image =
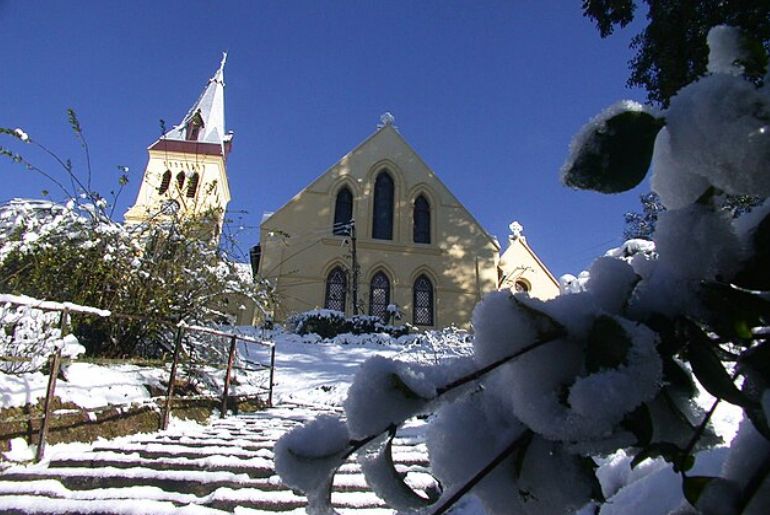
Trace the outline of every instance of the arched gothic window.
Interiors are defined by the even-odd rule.
[[[345,313],[347,286],[347,277],[342,267],[336,266],[329,274],[327,278],[326,285],[325,300],[324,305],[326,309],[339,311]]]
[[[416,243],[431,243],[431,220],[430,205],[425,196],[419,195],[414,202],[413,219],[414,224],[413,229],[413,241]]]
[[[168,189],[170,185],[171,179],[171,175],[172,175],[170,170],[166,170],[163,174],[160,186],[158,192],[161,194],[165,193]]]
[[[182,190],[184,185],[185,179],[185,173],[180,171],[176,176],[176,180],[179,190]]]
[[[199,173],[194,173],[190,178],[187,188],[186,196],[189,198],[194,198],[196,193],[199,181]]]
[[[413,288],[413,303],[414,307],[413,318],[414,325],[425,325],[430,326],[434,325],[433,317],[434,309],[434,296],[432,283],[428,277],[423,274],[416,279]]]
[[[353,211],[353,197],[352,193],[348,187],[343,187],[337,194],[335,204],[335,212],[334,219],[333,234],[338,235],[346,235],[350,234],[349,225],[352,219]]]
[[[372,238],[379,239],[391,240],[393,232],[394,185],[393,180],[387,171],[382,171],[377,177],[374,188],[373,220],[372,231]]]
[[[373,276],[370,286],[369,315],[380,317],[383,321],[387,319],[388,315],[387,308],[390,303],[390,283],[388,278],[384,273],[380,271]]]

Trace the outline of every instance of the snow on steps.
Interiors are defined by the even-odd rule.
[[[283,407],[217,421],[195,433],[163,432],[95,444],[87,453],[57,456],[48,462],[35,465],[11,467],[0,474],[0,513],[141,514],[218,514],[243,509],[242,513],[277,512],[304,513],[306,499],[287,488],[273,470],[273,444],[286,431],[321,412],[313,409]],[[343,465],[335,478],[332,502],[340,513],[357,513],[378,514],[393,513],[367,487],[358,464],[352,459]],[[411,484],[428,486],[432,480],[426,473],[427,453],[422,437],[422,426],[409,426],[394,442],[393,451],[398,470],[407,474]]]

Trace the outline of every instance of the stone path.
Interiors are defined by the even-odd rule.
[[[107,514],[177,514],[303,512],[307,500],[286,487],[274,473],[272,448],[276,440],[288,430],[321,412],[306,408],[282,407],[220,420],[194,431],[168,431],[96,443],[86,452],[57,453],[50,461],[35,465],[10,467],[0,474],[0,514],[36,513]],[[358,465],[352,457],[341,469],[335,478],[332,502],[339,513],[393,513],[367,487]],[[431,484],[427,470],[427,452],[422,438],[423,427],[418,424],[405,427],[394,442],[393,455],[399,471],[406,473],[406,480],[415,487]]]

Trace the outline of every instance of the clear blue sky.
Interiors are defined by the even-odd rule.
[[[146,148],[159,135],[161,118],[170,126],[178,123],[216,69],[224,49],[230,52],[226,69],[226,124],[236,135],[228,167],[234,211],[246,211],[240,240],[244,248],[256,243],[261,212],[275,210],[375,130],[381,112],[391,111],[403,136],[490,233],[497,235],[505,248],[509,222],[519,220],[530,243],[554,274],[577,273],[607,248],[622,242],[623,212],[639,208],[638,194],[649,189],[647,182],[632,192],[612,196],[568,190],[557,179],[571,138],[586,120],[621,98],[643,100],[644,92],[626,89],[629,39],[640,29],[638,24],[603,41],[590,21],[582,17],[580,0],[438,1],[131,1],[0,1],[0,32],[3,36],[0,82],[0,126],[25,129],[32,137],[81,166],[81,150],[68,129],[65,110],[76,109],[91,149],[96,188],[105,193],[116,186],[118,164],[130,167],[131,181],[116,209],[119,219],[135,198],[147,158]],[[39,197],[41,189],[55,190],[42,179],[2,159],[0,163],[0,202],[17,196]],[[28,154],[36,163],[53,172],[55,165],[38,154]]]

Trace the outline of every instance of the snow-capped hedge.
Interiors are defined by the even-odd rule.
[[[315,309],[308,311],[294,314],[287,319],[285,326],[288,331],[301,335],[316,334],[322,338],[329,339],[348,333],[355,335],[365,335],[378,333],[385,334],[395,338],[408,334],[410,330],[409,325],[396,326],[383,324],[381,318],[375,316],[361,315],[355,315],[348,318],[340,311],[325,309]]]

